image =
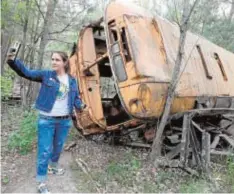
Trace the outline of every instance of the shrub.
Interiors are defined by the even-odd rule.
[[[6,69],[3,76],[2,74],[1,77],[1,95],[2,99],[6,99],[12,95],[13,83],[14,77],[14,73],[10,68],[6,68]]]
[[[36,112],[31,110],[32,111],[26,112],[24,113],[24,117],[22,121],[20,123],[20,128],[12,133],[9,137],[9,140],[8,145],[11,150],[16,150],[20,152],[22,154],[26,154],[31,151],[32,151],[33,147],[33,145],[36,141],[37,121],[37,116]]]

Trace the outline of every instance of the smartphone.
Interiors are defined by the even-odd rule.
[[[13,60],[15,60],[19,52],[21,45],[22,44],[18,41],[17,41],[13,43],[9,49],[8,54],[12,54],[14,56]]]

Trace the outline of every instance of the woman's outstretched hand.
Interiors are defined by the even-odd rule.
[[[13,53],[8,53],[6,58],[7,62],[9,60],[14,60],[15,58],[15,54]]]

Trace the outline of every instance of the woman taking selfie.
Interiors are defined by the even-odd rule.
[[[38,191],[41,193],[49,193],[46,183],[47,178],[47,174],[62,175],[65,173],[64,169],[58,167],[58,161],[70,128],[72,124],[71,116],[73,112],[73,107],[81,111],[86,106],[80,101],[78,87],[76,81],[69,73],[69,63],[67,54],[65,52],[57,51],[52,53],[51,60],[52,66],[52,70],[31,70],[25,67],[25,65],[18,59],[14,60],[14,54],[8,54],[7,62],[12,69],[20,76],[33,81],[41,82],[41,87],[34,107],[39,110],[38,125],[37,134],[38,132],[37,159],[37,173],[36,180],[38,184]]]

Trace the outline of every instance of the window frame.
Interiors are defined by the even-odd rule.
[[[113,65],[113,69],[114,73],[116,76],[118,80],[118,82],[123,82],[127,80],[128,80],[128,76],[125,65],[126,64],[125,57],[123,57],[123,45],[121,45],[122,41],[122,40],[119,28],[116,25],[114,20],[113,22],[112,22],[108,24],[108,28],[110,36],[110,51],[112,59]],[[123,70],[124,76],[125,79],[118,79],[121,77],[116,74],[117,73],[116,69],[120,67],[118,67],[116,66],[114,58],[120,56],[121,58]],[[119,49],[119,51],[115,53],[112,52],[112,47],[116,45],[118,45]],[[117,36],[117,40],[114,40],[113,37],[113,31],[116,32]],[[114,30],[113,27],[115,28]],[[114,24],[114,26],[112,25]],[[111,28],[110,26],[111,24]]]

